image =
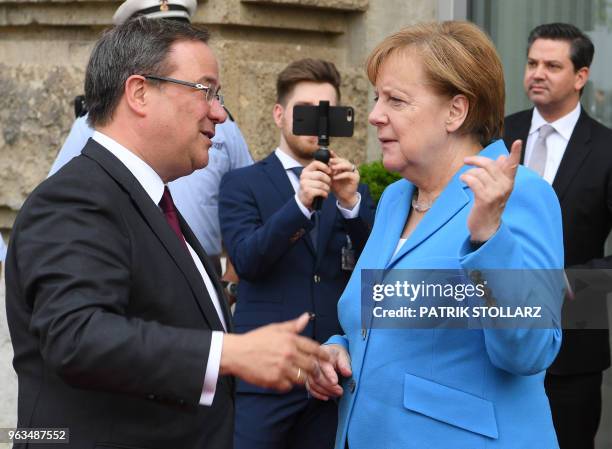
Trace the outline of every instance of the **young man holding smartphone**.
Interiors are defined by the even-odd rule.
[[[321,343],[340,330],[336,310],[337,302],[350,276],[354,264],[368,237],[374,217],[374,205],[366,186],[359,183],[359,174],[353,163],[336,155],[333,151],[328,165],[313,159],[318,147],[317,136],[297,136],[293,134],[293,106],[298,105],[318,105],[320,101],[329,101],[330,106],[336,106],[340,98],[340,76],[333,63],[321,60],[303,59],[292,63],[279,74],[277,81],[277,101],[273,111],[274,120],[280,131],[280,144],[269,156],[254,165],[228,173],[222,180],[219,201],[222,236],[241,281],[238,288],[238,300],[234,317],[236,332],[243,332],[278,320],[282,317],[294,317],[307,310],[314,315],[303,333]],[[282,395],[241,381],[237,386],[235,449],[333,448],[337,419],[336,403],[309,399],[305,388],[296,388]],[[315,197],[325,197],[320,211],[314,211],[313,204]],[[299,378],[305,374],[296,369],[295,377]]]

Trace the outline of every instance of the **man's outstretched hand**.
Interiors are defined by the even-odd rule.
[[[306,377],[314,372],[318,366],[318,360],[329,360],[329,354],[316,342],[299,334],[306,326],[309,320],[309,313],[304,313],[299,318],[282,323],[266,325],[245,334],[225,334],[221,356],[220,375],[233,375],[259,387],[271,388],[281,391],[288,391],[296,384],[304,384]]]

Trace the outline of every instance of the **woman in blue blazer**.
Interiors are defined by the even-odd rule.
[[[504,114],[504,86],[502,65],[492,43],[474,24],[455,22],[411,26],[385,39],[370,55],[366,68],[376,93],[376,102],[368,120],[377,128],[384,166],[405,178],[388,187],[380,200],[373,231],[337,308],[344,334],[332,337],[326,346],[332,362],[320,362],[320,371],[306,380],[311,394],[324,401],[341,395],[336,449],[485,449],[552,449],[558,447],[543,383],[545,371],[554,359],[562,342],[559,318],[564,285],[557,277],[543,275],[537,285],[516,276],[503,282],[490,278],[488,299],[504,306],[525,306],[527,297],[543,306],[544,316],[537,328],[510,325],[501,330],[484,324],[479,328],[455,329],[444,327],[389,329],[362,323],[361,279],[363,269],[458,269],[480,286],[489,269],[514,270],[518,273],[535,273],[540,269],[562,270],[563,264],[561,217],[557,198],[550,186],[533,172],[519,165],[520,141],[515,142],[509,154],[501,139]]]

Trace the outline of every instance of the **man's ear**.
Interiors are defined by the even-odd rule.
[[[285,111],[284,107],[280,104],[276,103],[273,108],[273,117],[277,127],[282,129],[282,122]]]
[[[577,71],[576,70],[575,81],[575,86],[574,86],[576,91],[579,91],[584,87],[588,80],[590,72],[590,69],[587,67],[582,67],[582,68]]]
[[[469,111],[469,101],[465,95],[460,94],[454,96],[450,101],[450,105],[449,110],[448,117],[446,121],[446,128],[447,132],[451,133],[457,131],[463,124],[466,118]]]
[[[139,75],[132,75],[126,80],[125,85],[124,94],[127,105],[132,112],[140,116],[145,116],[147,107],[150,102],[149,94],[150,94],[151,85],[146,82],[145,78]]]

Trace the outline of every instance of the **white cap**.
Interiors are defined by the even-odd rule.
[[[190,22],[192,15],[196,12],[197,6],[197,0],[126,0],[117,10],[113,17],[113,24],[119,25],[134,17],[143,16],[154,19],[166,18],[183,19]]]

